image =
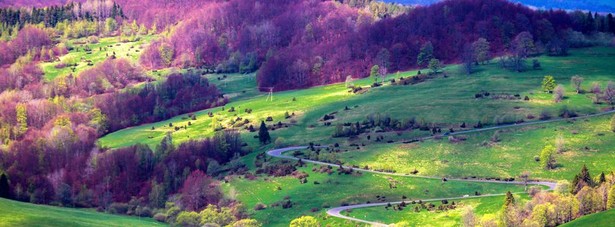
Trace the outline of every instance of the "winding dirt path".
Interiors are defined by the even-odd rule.
[[[473,133],[501,129],[551,123],[572,120],[577,120],[596,117],[603,116],[615,113],[615,109],[607,112],[566,119],[556,119],[498,126],[447,133],[444,135],[456,135]],[[355,218],[343,215],[342,212],[353,209],[381,206],[385,206],[389,204],[399,204],[403,202],[409,203],[413,200],[390,202],[361,204],[337,207],[328,209],[327,212],[328,215],[344,219],[369,224],[375,226],[389,226],[386,224]],[[413,175],[397,173],[393,173],[370,170],[348,166],[342,166],[343,168],[350,169],[354,171],[394,176],[441,180],[443,177]],[[271,150],[266,153],[270,156],[283,159],[294,160],[299,160],[299,158],[282,154],[289,151],[307,149],[309,146],[296,146]],[[527,183],[520,181],[502,181],[490,180],[472,179],[450,178],[445,179],[449,181],[487,183],[508,184],[523,185]],[[446,200],[465,199],[488,197],[501,196],[506,195],[502,193],[500,194],[488,194],[476,196],[470,196],[424,199],[421,200],[425,202]],[[557,183],[548,181],[529,181],[527,185],[536,185],[545,186],[552,190],[556,189]],[[335,167],[341,167],[337,164],[306,159],[301,159],[301,161],[314,164]],[[423,140],[433,139],[434,136],[418,139]]]

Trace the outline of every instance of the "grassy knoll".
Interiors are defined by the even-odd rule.
[[[61,57],[60,58],[60,62],[54,62],[40,63],[44,73],[44,78],[50,81],[59,76],[66,76],[70,74],[77,75],[81,72],[103,61],[115,53],[116,57],[121,58],[126,58],[136,62],[143,50],[143,44],[146,43],[154,37],[152,36],[143,36],[139,41],[133,42],[119,42],[119,37],[106,37],[98,39],[98,43],[92,44],[87,43],[87,38],[77,39],[69,41],[73,48],[69,53]],[[61,63],[77,63],[78,65],[73,72],[71,67],[57,68],[55,66]],[[88,54],[84,49],[87,46],[91,48],[91,53]],[[88,60],[91,61],[91,65],[88,65]],[[78,43],[85,43],[83,44],[76,44]]]
[[[243,178],[235,178],[224,184],[223,187],[227,194],[243,202],[253,215],[250,216],[262,222],[266,226],[287,226],[291,220],[302,215],[309,215],[318,217],[324,224],[347,225],[351,223],[335,218],[327,217],[325,213],[326,207],[335,207],[344,204],[353,204],[371,202],[377,202],[376,195],[386,196],[386,201],[400,201],[405,194],[409,199],[416,198],[434,198],[472,194],[476,191],[483,193],[501,193],[509,190],[518,192],[523,190],[523,186],[483,183],[451,182],[442,182],[441,180],[421,179],[405,177],[392,177],[375,174],[364,174],[360,176],[348,175],[338,175],[336,171],[331,175],[313,172],[312,165],[299,169],[309,174],[308,183],[302,184],[295,177],[260,177],[255,180],[250,180]],[[270,207],[273,203],[284,200],[287,196],[293,203],[293,207],[286,209],[279,207]],[[259,202],[268,206],[265,210],[256,211],[252,208]],[[389,189],[389,183],[395,181],[397,188]],[[278,185],[282,190],[277,190]]]
[[[192,126],[173,133],[174,141],[179,142],[194,138],[208,137],[212,135],[211,118],[207,116],[207,112],[214,112],[218,123],[228,126],[231,120],[240,117],[256,123],[270,116],[277,122],[293,122],[292,127],[272,132],[274,139],[282,137],[285,143],[294,144],[302,144],[310,141],[333,142],[331,138],[335,126],[324,126],[321,120],[325,114],[339,111],[333,124],[347,122],[363,121],[370,114],[383,113],[400,120],[413,118],[429,123],[458,125],[465,121],[470,125],[480,121],[484,124],[491,124],[498,121],[527,119],[528,115],[539,116],[544,109],[554,115],[564,106],[574,109],[581,114],[597,112],[607,106],[592,104],[592,94],[573,95],[569,80],[571,76],[579,74],[585,77],[584,89],[588,89],[591,82],[597,81],[605,85],[608,80],[613,80],[612,73],[615,69],[615,65],[610,63],[615,61],[615,48],[590,48],[574,50],[570,57],[540,57],[543,70],[531,70],[520,74],[499,69],[496,63],[481,67],[480,71],[470,76],[458,73],[459,69],[455,66],[448,67],[448,77],[442,76],[417,85],[405,86],[386,86],[373,89],[362,95],[349,94],[343,83],[298,90],[275,93],[273,102],[266,101],[266,93],[246,95],[242,98],[227,104],[223,112],[221,107],[197,112],[197,120],[191,122]],[[170,129],[167,124],[186,125],[189,120],[182,115],[166,121],[130,128],[107,135],[99,140],[100,144],[109,147],[120,147],[138,143],[156,144]],[[544,75],[553,75],[558,83],[565,85],[568,92],[568,98],[557,104],[553,103],[552,96],[541,91],[540,85]],[[522,97],[528,96],[531,101],[497,99],[491,98],[475,99],[474,94],[486,91],[492,94],[518,94]],[[252,83],[248,77],[228,83],[238,89],[244,83]],[[388,78],[416,75],[416,70],[399,74],[395,73]],[[353,82],[357,85],[368,85],[372,79],[363,79]],[[297,114],[291,119],[284,119],[284,112]],[[251,114],[243,113],[246,108],[253,109]],[[236,112],[228,112],[230,107],[235,107]],[[347,105],[351,109],[347,111],[343,110]],[[244,138],[251,138],[251,133]]]
[[[532,178],[571,180],[585,163],[593,174],[615,170],[615,163],[606,161],[615,159],[615,133],[611,132],[609,126],[611,115],[591,119],[531,126],[527,126],[520,128],[499,130],[498,137],[500,142],[492,142],[495,131],[491,131],[462,135],[468,139],[462,142],[450,142],[445,138],[441,140],[429,140],[422,142],[410,144],[383,144],[367,146],[361,149],[337,154],[337,158],[347,163],[362,166],[367,165],[375,169],[385,169],[403,173],[409,173],[415,169],[419,171],[418,175],[427,175],[465,177],[471,176],[486,177],[515,177],[524,171],[529,171]],[[555,155],[559,167],[554,170],[544,170],[533,158],[539,155],[543,146],[549,144],[556,145],[556,138],[563,137],[565,152]]]
[[[0,198],[0,226],[98,226],[102,227],[111,226],[166,226],[166,224],[157,222],[149,218],[141,218],[106,214],[88,210],[80,209],[74,209],[32,204],[3,199]]]
[[[563,227],[587,227],[608,226],[612,226],[615,221],[615,208],[610,210],[590,215],[584,216],[578,219],[568,223],[561,225]]]
[[[344,213],[348,216],[361,219],[386,223],[396,223],[404,221],[410,223],[414,226],[436,226],[440,227],[449,226],[459,226],[461,222],[461,216],[465,207],[472,207],[478,217],[483,217],[496,216],[501,209],[504,202],[504,196],[497,196],[493,197],[488,197],[472,199],[452,200],[447,201],[450,203],[455,202],[457,205],[456,209],[445,211],[430,211],[422,210],[418,213],[413,210],[416,205],[409,204],[403,211],[395,211],[392,209],[387,210],[383,207],[378,207],[357,209]],[[523,202],[528,199],[528,195],[522,194],[515,196],[517,200]],[[440,202],[431,202],[436,206],[440,205]]]

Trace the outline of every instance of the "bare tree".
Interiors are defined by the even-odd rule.
[[[611,81],[609,81],[603,95],[605,101],[610,104],[613,105],[615,104],[615,83],[614,83]]]
[[[564,98],[565,94],[565,90],[563,86],[562,85],[558,85],[555,89],[554,94],[554,100],[556,103],[561,102]]]
[[[521,180],[522,178],[525,185],[526,189],[528,184],[528,183],[530,175],[531,175],[531,173],[527,171],[523,171],[520,176]]]
[[[580,76],[576,75],[571,78],[571,82],[572,86],[576,89],[578,95],[579,94],[581,93],[581,86],[584,80],[584,78]]]
[[[556,146],[556,152],[559,153],[563,153],[565,150],[566,149],[565,144],[565,140],[562,134],[558,135],[555,142]]]
[[[595,103],[599,103],[600,101],[600,96],[602,93],[600,84],[597,82],[593,82],[592,85],[591,92],[595,95],[595,99],[594,101]]]

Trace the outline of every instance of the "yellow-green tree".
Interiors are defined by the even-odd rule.
[[[321,226],[317,219],[311,216],[302,216],[302,217],[292,220],[290,224],[290,227],[319,227]]]
[[[22,103],[20,103],[16,105],[16,110],[17,130],[17,134],[19,135],[24,135],[28,128],[27,121],[27,116],[26,105]]]
[[[242,219],[232,224],[232,227],[262,227],[262,224],[257,221],[258,220],[252,219]]]
[[[170,65],[173,59],[174,53],[174,52],[173,48],[169,45],[165,43],[163,43],[159,48],[160,57],[161,57],[164,62],[165,65],[168,66]]]
[[[608,194],[607,205],[607,209],[611,209],[615,208],[615,185],[612,185]]]
[[[543,91],[550,93],[552,93],[556,86],[556,84],[553,76],[548,75],[546,76],[545,76],[542,82],[542,87]]]
[[[549,144],[550,145],[546,145],[542,150],[540,154],[540,161],[541,167],[545,168],[546,169],[553,169],[555,166],[555,158],[554,160],[555,147]]]

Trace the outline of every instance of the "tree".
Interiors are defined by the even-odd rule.
[[[262,227],[262,224],[257,221],[258,220],[252,219],[242,219],[232,224],[232,227]]]
[[[612,209],[615,208],[615,185],[612,185],[608,193],[607,206],[606,208],[608,209]]]
[[[508,191],[505,196],[505,201],[502,208],[502,216],[501,214],[502,221],[505,225],[506,226],[513,226],[516,221],[516,213],[517,213],[515,205],[515,199],[513,195],[510,191]]]
[[[542,150],[540,154],[540,159],[541,167],[542,167],[548,170],[549,169],[553,169],[555,166],[555,158],[554,160],[555,147],[549,144],[550,145],[546,145]]]
[[[269,134],[268,129],[264,121],[262,121],[259,130],[259,140],[262,144],[266,144],[270,142],[271,142],[271,138]]]
[[[443,67],[438,59],[434,58],[429,61],[429,67],[432,73],[437,74]]]
[[[378,71],[378,75],[380,76],[382,84],[383,82],[384,84],[388,71],[386,67],[380,67],[380,69]]]
[[[508,191],[505,196],[505,201],[504,205],[503,205],[505,209],[515,204],[515,199],[513,195],[510,191]]]
[[[111,18],[107,18],[105,22],[105,32],[110,35],[112,33],[117,29],[117,23],[115,19]]]
[[[556,86],[555,80],[554,80],[553,76],[548,75],[546,76],[545,76],[542,82],[542,87],[543,91],[550,93],[552,93],[554,89]]]
[[[63,206],[69,206],[73,204],[73,196],[71,186],[65,183],[61,183],[58,187],[57,192],[57,198]]]
[[[576,89],[577,93],[577,94],[581,93],[581,86],[583,82],[584,78],[580,76],[576,75],[572,77],[571,78],[571,82],[572,86]]]
[[[613,105],[615,105],[615,83],[611,81],[609,81],[606,88],[605,88],[603,96],[605,101],[610,104]]]
[[[378,53],[376,57],[377,65],[381,66],[383,68],[390,68],[390,58],[391,54],[390,53],[386,48],[382,48]]]
[[[554,91],[554,100],[556,103],[561,102],[564,98],[565,94],[565,90],[563,86],[558,84]]]
[[[204,206],[210,204],[217,204],[222,195],[213,179],[201,171],[199,170],[194,170],[186,179],[182,187],[181,191],[181,195],[182,203],[187,210],[191,210],[193,211],[198,210]]]
[[[472,45],[467,44],[464,46],[464,50],[462,55],[463,65],[463,71],[468,75],[470,75],[472,73],[475,62],[476,62],[475,57],[474,49],[472,46]]]
[[[559,153],[563,153],[566,149],[565,142],[565,140],[562,134],[558,135],[555,142],[556,146],[556,151],[559,155]]]
[[[172,62],[174,55],[174,51],[172,47],[168,44],[164,43],[162,43],[159,48],[159,55],[163,61],[164,66],[170,66]]]
[[[10,195],[10,187],[8,178],[5,172],[0,175],[0,197],[5,198],[11,198]]]
[[[370,71],[370,76],[374,81],[375,85],[378,81],[378,77],[380,69],[379,65],[376,65],[372,66],[372,67]]]
[[[594,101],[595,103],[599,103],[601,97],[600,97],[602,93],[600,84],[597,82],[593,82],[592,85],[591,91],[595,96]]]
[[[523,181],[526,187],[527,187],[529,179],[529,178],[531,174],[529,171],[523,171],[520,176],[521,179],[523,179]]]
[[[166,200],[165,190],[164,188],[164,184],[158,184],[155,179],[151,181],[152,188],[149,194],[149,201],[150,205],[154,208],[159,208],[164,207],[164,204]]]
[[[433,57],[433,46],[431,42],[426,42],[421,48],[419,53],[417,57],[417,64],[419,67],[423,67],[430,62]]]
[[[18,135],[22,135],[26,133],[27,129],[28,129],[27,120],[26,104],[22,103],[20,103],[15,106],[16,111],[16,116],[18,131]]]
[[[472,46],[474,57],[474,59],[477,64],[483,64],[489,60],[490,56],[490,43],[484,38],[479,38],[478,40],[473,43],[472,42]]]
[[[228,207],[223,207],[219,209],[214,205],[210,204],[204,209],[199,213],[201,219],[200,223],[204,226],[208,224],[216,224],[220,226],[226,226],[232,223],[237,220]]]
[[[319,227],[321,226],[317,219],[311,216],[302,216],[302,217],[292,220],[290,224],[290,227]]]
[[[175,220],[175,224],[186,227],[200,227],[200,218],[199,214],[194,211],[190,212],[185,211],[180,213],[179,214]]]
[[[529,32],[520,32],[515,38],[512,43],[512,55],[513,65],[516,71],[519,72],[524,71],[525,59],[532,54],[535,50],[534,42],[533,37]]]

